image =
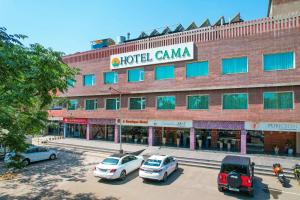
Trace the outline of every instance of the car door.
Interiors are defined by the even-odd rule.
[[[169,160],[170,164],[169,162],[170,169],[170,173],[171,173],[175,170],[176,166],[176,163],[173,157],[169,157]]]
[[[47,149],[43,147],[39,147],[38,150],[38,157],[39,161],[44,160],[50,159],[48,158],[50,157],[49,153],[48,149]]]
[[[130,162],[131,170],[132,171],[133,171],[139,168],[140,166],[139,159],[138,161],[137,157],[133,156],[129,156],[130,161],[128,162]]]
[[[38,155],[38,148],[36,147],[34,148],[32,148],[26,151],[24,155],[25,155],[25,157],[29,159],[31,163],[32,162],[35,162],[39,160]]]
[[[131,169],[130,170],[129,160],[129,156],[125,156],[125,158],[124,156],[122,160],[121,163],[122,161],[121,167],[126,170],[127,173],[129,173]]]
[[[167,172],[169,175],[171,173],[170,166],[170,161],[168,157],[164,160],[163,165],[165,166],[163,167],[166,173]]]

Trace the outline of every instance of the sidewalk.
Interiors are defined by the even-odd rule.
[[[188,149],[181,149],[169,147],[159,147],[155,146],[151,147],[144,145],[133,144],[123,143],[123,148],[125,152],[130,152],[139,151],[145,149],[145,151],[141,154],[146,155],[158,154],[165,155],[171,155],[175,157],[181,157],[195,159],[202,159],[216,161],[221,161],[227,155],[242,155],[238,153],[214,151],[202,150],[193,151]],[[271,166],[275,163],[281,163],[284,168],[292,168],[296,163],[300,164],[300,157],[291,157],[268,155],[259,155],[247,154],[246,156],[251,158],[252,162],[253,162],[257,165]],[[83,146],[90,147],[94,147],[115,150],[119,150],[120,145],[112,142],[101,141],[91,140],[75,139],[67,138],[68,139],[57,140],[52,142],[60,144],[78,145]]]

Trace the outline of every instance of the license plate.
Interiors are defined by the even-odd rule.
[[[104,169],[100,169],[101,172],[106,172],[108,170]]]
[[[229,187],[230,192],[231,191],[235,191],[238,192],[240,190],[237,188],[233,188]]]
[[[145,171],[145,173],[149,174],[153,174],[152,173],[151,171]]]

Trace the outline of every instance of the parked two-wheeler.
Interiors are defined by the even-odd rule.
[[[293,171],[295,178],[299,183],[300,185],[300,165],[298,164],[297,164],[293,167]]]
[[[277,177],[279,181],[282,185],[283,187],[287,187],[288,186],[288,182],[289,182],[285,175],[284,174],[282,167],[280,163],[276,163],[274,164],[273,165],[273,171]]]

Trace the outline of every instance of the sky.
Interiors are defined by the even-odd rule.
[[[221,16],[224,16],[226,21],[233,17],[236,13],[240,12],[243,20],[250,20],[267,17],[268,0],[0,0],[0,25],[7,28],[8,33],[20,33],[29,36],[23,43],[26,45],[34,43],[39,43],[43,45],[68,54],[90,50],[90,42],[97,39],[111,38],[116,40],[118,36],[125,35],[130,31],[132,39],[136,37],[143,31],[149,33],[154,29],[160,28],[160,30],[167,26],[174,28],[177,24],[181,23],[185,28],[194,21],[199,26],[207,17],[213,25]]]

